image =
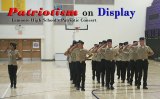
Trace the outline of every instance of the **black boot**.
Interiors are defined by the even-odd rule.
[[[106,87],[109,91],[110,87],[109,84],[108,86],[107,84]]]
[[[122,84],[123,83],[126,81],[122,80]]]
[[[78,87],[76,87],[76,90],[80,90],[80,88]]]
[[[140,85],[137,85],[137,89],[140,89]]]
[[[114,88],[112,84],[111,86],[111,90],[114,90]]]
[[[102,87],[104,87],[104,83],[102,83]]]
[[[14,86],[15,90],[17,88],[15,84]]]
[[[135,84],[136,87],[138,85],[136,81]]]
[[[85,91],[85,88],[81,88],[81,91]]]
[[[130,82],[131,87],[132,86],[132,82]]]
[[[130,84],[130,82],[131,81],[127,80],[127,83]]]
[[[148,87],[147,86],[143,86],[143,89],[148,89]]]
[[[10,88],[13,88],[13,84],[12,85],[11,83]]]

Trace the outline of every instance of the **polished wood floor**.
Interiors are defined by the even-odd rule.
[[[9,99],[97,99],[92,95],[92,91],[99,99],[160,99],[160,62],[150,61],[149,69],[148,82],[148,90],[142,90],[144,89],[137,90],[135,86],[130,86],[126,83],[121,83],[121,81],[117,80],[117,76],[115,74],[115,90],[108,90],[100,85],[96,81],[92,81],[91,65],[91,61],[87,61],[86,78],[86,90],[85,92],[79,91],[76,90],[69,80],[69,72],[67,62],[61,61],[52,62],[30,61],[25,61],[19,62],[18,75],[18,80],[17,89],[11,89],[10,87],[8,73],[7,66],[7,62],[1,60],[0,65],[0,98]]]

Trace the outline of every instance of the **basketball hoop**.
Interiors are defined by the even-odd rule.
[[[15,26],[15,30],[17,30],[18,34],[18,35],[22,35],[23,33],[24,27],[20,24]]]

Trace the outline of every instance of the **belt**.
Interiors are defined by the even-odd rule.
[[[115,60],[107,60],[105,61],[115,62]]]
[[[80,63],[85,63],[85,61],[80,61]]]
[[[121,60],[115,60],[119,62],[119,61],[123,61]]]
[[[132,61],[138,61],[136,60],[129,60]]]
[[[75,61],[81,63],[85,63],[85,61]]]
[[[8,64],[8,66],[16,66],[18,65],[12,64]]]
[[[149,59],[138,59],[144,61]]]

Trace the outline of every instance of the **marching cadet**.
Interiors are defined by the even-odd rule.
[[[148,70],[148,63],[149,65],[148,60],[148,56],[152,56],[154,53],[152,49],[148,46],[145,44],[145,39],[146,38],[142,37],[140,39],[139,38],[140,46],[138,46],[137,50],[138,58],[136,67],[137,71],[138,77],[137,89],[140,89],[141,82],[142,76],[142,71],[143,73],[143,89],[149,89],[147,88],[147,84]]]
[[[16,49],[17,44],[15,43],[10,43],[10,45],[5,51],[8,55],[8,60],[9,58],[8,63],[9,61],[8,66],[8,71],[10,79],[10,83],[11,83],[10,87],[12,88],[12,87],[16,88],[17,80],[17,68],[18,70],[17,62],[17,58],[20,59],[21,59],[21,55],[20,54]]]
[[[115,58],[117,54],[116,50],[114,50],[116,49],[112,47],[112,39],[108,39],[107,42],[107,47],[103,48],[103,45],[98,51],[104,52],[106,62],[105,66],[106,76],[106,85],[107,89],[109,89],[113,90],[114,89],[113,84],[114,84],[114,80],[115,66]]]
[[[97,53],[94,52],[95,48],[96,50],[98,46],[98,44],[94,44],[94,47],[92,51],[93,56],[92,59],[92,80],[95,80],[96,72],[96,63],[95,60],[96,62]]]
[[[73,70],[72,65],[73,67],[72,63],[71,56],[68,52],[68,50],[67,50],[64,55],[68,56],[67,57],[67,60],[69,65],[70,77],[70,81],[74,80],[73,79]],[[71,48],[73,45],[70,46],[70,47]]]
[[[70,80],[72,81],[73,80],[74,72],[73,68],[74,64],[73,66],[74,58],[70,56],[72,55],[69,53],[69,51],[77,42],[74,40],[71,46],[70,45],[70,49],[69,47],[66,52],[63,54],[68,57],[67,58],[69,64],[70,76]],[[73,60],[72,61],[72,59],[73,59]]]
[[[106,42],[103,41],[101,42],[99,42],[99,44],[95,50],[92,51],[95,53],[96,53],[96,57],[95,61],[96,65],[96,72],[97,82],[100,83],[100,79],[100,77],[102,81],[101,82],[102,82],[102,86],[104,86],[104,79],[105,71],[105,67],[106,66],[102,65],[102,53],[97,51],[99,50],[98,49],[102,46],[104,46],[102,45]],[[103,67],[104,67],[104,68],[103,69]]]
[[[129,47],[128,42],[124,42],[124,46],[122,50],[122,61],[123,65],[121,69],[122,73],[122,83],[124,83],[126,78],[126,71],[127,73],[127,82],[129,83],[130,76],[130,72],[129,61]]]
[[[71,66],[72,64],[72,70],[73,76],[72,74],[73,78],[73,85],[74,83],[76,88],[77,78],[77,74],[78,76],[76,69],[77,71],[77,67],[76,60],[77,62],[76,58],[76,54],[79,50],[78,46],[77,48],[78,44],[76,43],[79,43],[75,41],[73,44],[73,46],[69,49],[69,53],[71,57],[71,62],[72,60],[71,64],[72,62]]]
[[[93,52],[96,56],[95,57],[95,62],[94,60],[96,74],[97,82],[100,83],[100,72],[99,68],[98,57],[99,57],[97,51],[98,47],[99,49],[99,44],[93,51],[92,49],[92,54]]]
[[[136,67],[137,63],[136,65],[138,56],[137,52],[137,49],[138,41],[133,41],[133,44],[130,46],[129,57],[130,60],[129,65],[131,69],[130,83],[130,85],[132,85],[133,79],[134,73],[135,75],[135,85],[137,85],[137,74]]]
[[[97,61],[96,69],[97,73],[96,74],[97,78],[97,82],[100,83],[100,79],[101,69],[101,53],[99,52],[97,52],[98,48],[97,47],[96,53],[97,53],[96,63]],[[102,42],[99,42],[99,47],[103,46],[102,45]]]
[[[118,53],[117,57],[116,58],[117,72],[118,79],[120,79],[122,74],[122,73],[121,69],[123,64],[122,61],[122,55],[123,43],[119,43],[119,48],[117,49]]]
[[[105,59],[104,52],[100,52],[99,50],[99,52],[101,55],[101,59],[100,63],[101,61],[100,65],[101,63],[100,68],[100,70],[101,82],[103,88],[104,86],[105,79],[104,81],[105,73],[105,61],[106,63]],[[105,40],[102,41],[102,47],[101,45],[99,49],[101,49],[101,47],[104,48],[107,46],[107,41]]]
[[[76,66],[77,71],[76,69],[77,75],[77,83],[76,87],[78,87],[75,89],[79,90],[80,86],[80,82],[81,84],[81,91],[85,91],[85,78],[86,66],[86,62],[85,64],[86,59],[92,56],[92,54],[87,50],[83,48],[84,42],[80,40],[78,42],[78,46],[77,46],[79,50],[77,51],[76,55],[76,59],[77,63],[76,61],[77,67]],[[87,58],[86,55],[89,55]]]

